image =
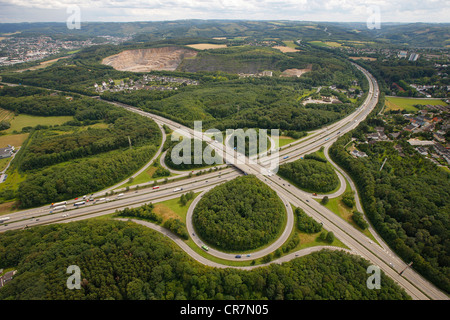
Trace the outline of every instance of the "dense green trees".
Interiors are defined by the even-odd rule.
[[[401,145],[405,157],[400,157],[392,142],[380,142],[370,145],[360,144],[369,157],[355,159],[345,150],[344,145],[352,138],[350,133],[340,138],[330,149],[330,154],[335,162],[348,172],[357,185],[365,212],[376,230],[404,261],[414,261],[413,267],[436,285],[446,291],[450,293],[450,280],[449,276],[450,260],[449,233],[450,227],[448,214],[450,206],[450,175],[418,154],[405,140],[398,140],[394,143]],[[382,171],[379,170],[386,156],[388,159]],[[360,128],[353,133],[358,135]]]
[[[201,142],[201,148],[195,147],[195,140],[190,138],[190,147],[186,148],[186,149],[190,149],[190,154],[185,155],[184,153],[185,148],[181,149],[184,143],[182,139],[180,139],[180,142],[176,141],[171,141],[168,148],[166,153],[164,159],[165,164],[170,168],[176,170],[189,170],[202,168],[216,163],[214,160],[216,154],[214,150],[204,141]],[[198,160],[195,159],[201,159],[200,163],[194,163]],[[176,161],[180,161],[181,163],[174,164]],[[186,155],[186,159],[190,161],[183,161]],[[176,148],[174,153],[174,148]],[[217,159],[221,159],[220,157]]]
[[[332,191],[338,187],[339,183],[338,177],[334,170],[333,166],[322,159],[320,161],[310,158],[309,159],[305,158],[284,164],[279,167],[279,174],[290,181],[298,187],[307,191],[320,193]]]
[[[381,290],[369,290],[366,285],[367,277],[366,270],[370,263],[357,256],[324,250],[280,265],[276,264],[247,271],[229,268],[225,269],[206,267],[192,260],[171,241],[154,231],[130,222],[103,220],[87,220],[80,222],[36,227],[31,229],[0,234],[0,268],[14,267],[19,271],[10,283],[0,289],[0,299],[23,300],[27,299],[94,300],[114,299],[118,300],[153,299],[162,300],[185,299],[258,299],[285,300],[322,299],[409,299],[406,293],[382,272]],[[80,290],[67,290],[66,282],[69,275],[65,272],[70,265],[80,266],[82,282]]]
[[[294,213],[296,214],[297,220],[297,225],[299,230],[306,233],[316,233],[321,231],[322,229],[322,225],[309,216],[300,208],[296,208]]]
[[[352,219],[362,230],[367,229],[369,225],[368,224],[364,219],[363,214],[357,211],[354,211],[352,215]]]
[[[185,194],[182,194],[180,197],[180,202],[182,206],[185,206],[188,202],[194,198],[194,192],[192,191],[189,192]]]
[[[247,250],[254,249],[268,243],[276,237],[281,230],[285,217],[285,210],[283,204],[274,191],[269,188],[256,177],[250,175],[237,178],[216,187],[205,194],[194,209],[193,222],[197,233],[203,240],[213,246],[227,250]]]
[[[147,204],[144,204],[144,205],[137,208],[126,208],[122,210],[118,211],[116,209],[116,215],[120,217],[130,217],[147,220],[160,224],[162,222],[162,218],[153,211],[154,207],[155,206],[151,203]]]
[[[163,226],[182,238],[182,239],[187,240],[188,240],[189,236],[186,226],[180,219],[170,218],[164,222]]]
[[[26,180],[20,183],[17,194],[21,207],[26,208],[69,199],[94,192],[105,188],[127,178],[131,173],[136,171],[150,159],[156,153],[156,147],[144,147],[139,149],[118,150],[107,153],[98,157],[80,159],[61,165],[51,166],[38,171],[27,174]]]
[[[220,130],[242,128],[262,128],[301,131],[309,130],[335,121],[354,110],[354,106],[350,104],[326,105],[314,104],[303,106],[298,100],[300,90],[312,86],[292,79],[269,78],[267,79],[240,79],[218,84],[211,84],[197,88],[186,88],[167,98],[156,101],[149,99],[130,100],[129,95],[116,95],[115,99],[176,120],[191,127],[196,120],[202,120],[204,129],[215,128]]]
[[[342,196],[342,201],[347,207],[352,208],[355,206],[356,202],[355,203],[354,193],[351,191],[346,191]]]

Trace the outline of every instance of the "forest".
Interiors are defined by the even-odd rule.
[[[50,300],[201,300],[209,299],[246,300],[252,299],[289,300],[340,300],[344,299],[365,300],[394,300],[411,298],[396,284],[382,272],[380,290],[369,290],[366,285],[368,261],[341,251],[330,251],[324,250],[281,264],[274,264],[249,271],[239,270],[231,268],[221,269],[204,266],[191,259],[172,242],[160,234],[135,223],[109,220],[87,220],[79,222],[41,226],[21,231],[14,231],[0,234],[0,268],[14,267],[18,272],[12,281],[0,289],[0,299],[27,300],[31,299]],[[79,265],[82,280],[80,290],[70,290],[65,286],[69,276],[66,272],[69,265]]]
[[[346,170],[357,185],[365,213],[377,231],[405,262],[413,262],[413,268],[446,292],[450,292],[450,239],[449,235],[450,225],[449,217],[450,207],[450,174],[423,157],[404,139],[395,141],[402,147],[405,157],[400,157],[392,142],[380,142],[373,144],[359,144],[358,148],[362,151],[367,153],[369,157],[356,159],[350,156],[344,146],[352,137],[352,132],[339,138],[330,150],[330,155],[337,164]],[[360,130],[370,129],[370,120],[353,131],[354,138],[360,136]],[[388,158],[383,170],[379,171],[385,158]]]
[[[318,159],[311,156],[309,158],[306,156],[302,159],[282,164],[279,168],[278,174],[283,177],[301,189],[311,192],[320,193],[325,193],[330,192],[337,188],[339,184],[339,179],[332,165],[326,162],[326,160],[319,157]]]
[[[311,84],[306,86],[296,81],[290,80],[270,79],[241,79],[219,84],[211,84],[197,89],[187,88],[177,94],[162,100],[154,101],[142,100],[136,103],[116,97],[120,101],[130,103],[147,111],[156,113],[170,118],[193,128],[193,122],[201,120],[205,129],[214,128],[219,130],[245,128],[259,128],[304,131],[315,128],[336,121],[354,110],[354,106],[350,104],[342,104],[325,108],[320,105],[313,105],[303,106],[297,101],[300,97],[300,93],[311,88]]]
[[[201,141],[201,148],[195,148],[195,140],[191,139],[184,141],[181,138],[181,141],[173,141],[169,138],[167,139],[165,144],[165,148],[167,148],[167,152],[164,159],[165,164],[170,168],[176,170],[190,170],[202,168],[215,164],[221,164],[214,161],[216,153],[205,141]],[[176,157],[180,161],[183,160],[180,164],[175,164],[174,161]],[[185,155],[183,151],[186,146],[186,150],[190,149],[190,153]],[[180,151],[179,153],[175,152],[175,157],[171,154],[176,146],[175,151]],[[201,163],[195,163],[197,159],[201,159]],[[190,144],[190,147],[185,144],[186,143]],[[221,159],[220,155],[217,159]],[[219,161],[223,162],[222,160]]]
[[[31,130],[28,144],[21,150],[10,168],[27,177],[19,186],[15,193],[21,207],[30,207],[67,199],[96,191],[120,181],[141,167],[156,151],[161,139],[161,133],[158,127],[153,121],[100,101],[75,95],[69,98],[62,94],[52,94],[48,91],[40,91],[33,88],[13,87],[0,90],[0,107],[13,111],[17,114],[30,114],[39,116],[72,115],[75,119],[59,126],[38,126]],[[2,195],[6,192],[11,199],[10,190],[3,190]]]
[[[283,204],[275,192],[254,176],[250,175],[236,178],[216,187],[205,194],[194,209],[193,218],[193,225],[198,235],[207,243],[215,247],[231,251],[249,250],[257,248],[274,240],[281,230],[284,224],[286,212]]]
[[[299,208],[295,208],[294,212],[297,218],[297,226],[300,231],[307,233],[317,233],[321,231],[322,229],[322,225],[306,214],[303,209]]]

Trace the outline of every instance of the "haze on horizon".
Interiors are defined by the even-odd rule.
[[[252,20],[288,20],[342,22],[365,22],[373,12],[373,8],[379,10],[381,22],[422,22],[445,23],[450,22],[450,1],[428,0],[372,0],[366,1],[354,0],[208,0],[48,0],[0,0],[0,23],[37,22],[65,22],[69,16],[67,9],[74,4],[80,8],[82,22],[94,21],[103,22],[163,21],[170,20],[197,19]]]

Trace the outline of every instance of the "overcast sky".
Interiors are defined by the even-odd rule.
[[[318,21],[366,22],[374,10],[368,8],[378,8],[380,22],[450,22],[450,0],[374,0],[368,1],[352,0],[209,0],[0,0],[0,23],[19,22],[65,22],[68,18],[67,8],[72,5],[76,5],[80,8],[81,22],[94,21],[110,21],[115,22],[138,21],[154,21],[188,19],[231,19],[254,20],[295,20]]]

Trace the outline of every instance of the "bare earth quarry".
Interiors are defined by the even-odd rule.
[[[120,71],[143,72],[147,72],[155,70],[175,71],[183,59],[195,57],[198,52],[184,48],[172,47],[164,47],[160,48],[153,48],[145,49],[127,50],[115,55],[110,56],[103,59],[102,64],[111,66],[115,69]]]

